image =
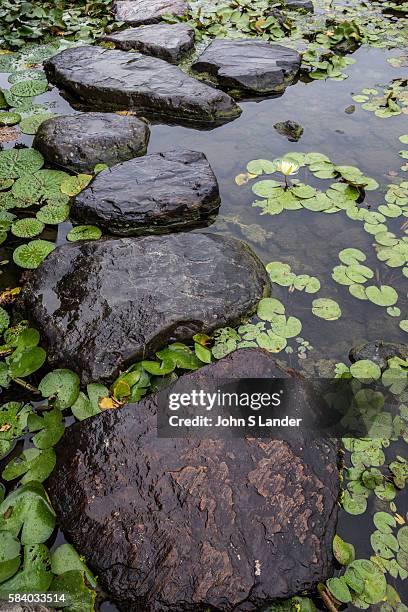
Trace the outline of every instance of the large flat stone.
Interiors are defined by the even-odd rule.
[[[301,57],[297,51],[285,47],[281,45],[271,44],[265,41],[250,39],[217,39],[212,41],[205,51],[198,58],[192,67],[196,72],[208,74],[215,78],[220,87],[230,90],[237,90],[244,93],[263,95],[282,92],[292,82],[299,72]]]
[[[88,108],[105,111],[114,110],[131,110],[166,121],[186,123],[216,124],[236,117],[242,112],[230,96],[190,77],[177,67],[157,58],[150,57],[137,53],[129,53],[119,50],[104,49],[96,46],[83,46],[63,51],[45,62],[44,66],[49,80],[67,91]]]
[[[300,10],[305,12],[309,12],[313,13],[314,11],[314,6],[312,0],[283,0],[283,4],[284,8],[286,8],[296,10]]]
[[[186,341],[199,332],[209,333],[218,327],[237,324],[242,318],[254,311],[260,298],[270,291],[270,283],[264,267],[248,246],[236,239],[216,235],[191,233],[68,244],[56,248],[28,279],[21,294],[20,308],[40,331],[51,364],[75,369],[85,382],[113,379],[123,367],[152,354],[172,340]]]
[[[114,9],[116,20],[125,22],[134,25],[150,24],[159,22],[164,14],[168,14],[176,16],[182,16],[188,8],[188,6],[185,0],[116,0]]]
[[[113,42],[118,49],[127,50],[136,50],[142,53],[163,59],[172,63],[178,63],[186,52],[190,50],[194,47],[194,29],[186,24],[180,23],[170,24],[164,23],[125,29],[116,33],[104,36],[103,40],[107,42]]]
[[[208,439],[158,438],[156,426],[157,398],[152,396],[136,404],[114,411],[108,411],[70,427],[57,448],[58,461],[49,481],[49,492],[61,526],[66,535],[95,571],[103,587],[123,611],[164,612],[203,612],[209,609],[219,612],[251,612],[263,610],[275,600],[312,590],[333,572],[332,544],[337,518],[339,483],[336,446],[327,440],[309,438],[305,431],[296,442],[254,438]],[[181,379],[170,390],[186,389],[186,378],[191,389],[207,389],[214,379],[287,377],[291,374],[279,368],[270,355],[260,350],[244,349]]]
[[[96,224],[113,234],[124,236],[169,232],[208,224],[208,219],[214,216],[219,208],[220,198],[217,180],[204,154],[199,152],[184,150],[177,150],[161,153],[152,154],[142,158],[130,160],[98,174],[90,186],[78,195],[72,208],[72,215],[82,222]]]
[[[34,139],[33,146],[42,153],[49,162],[77,172],[91,172],[97,163],[104,163],[110,166],[146,153],[150,132],[148,125],[134,116],[126,116],[110,113],[79,113],[74,115],[60,116],[47,120],[41,124]]]

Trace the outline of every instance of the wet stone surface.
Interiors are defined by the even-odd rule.
[[[61,52],[44,63],[45,69],[49,80],[72,95],[86,107],[106,112],[112,110],[133,110],[142,116],[146,115],[172,122],[181,123],[216,124],[236,118],[242,111],[230,96],[187,75],[177,67],[162,60],[137,53],[131,53],[94,46],[81,46]]]
[[[187,3],[183,0],[117,0],[115,4],[115,16],[117,21],[125,22],[134,25],[151,24],[160,21],[164,14],[168,14],[178,16],[182,16],[188,7]]]
[[[277,123],[273,126],[276,131],[283,136],[284,136],[291,142],[297,142],[301,137],[305,129],[299,124],[291,120],[286,121]]]
[[[295,10],[301,10],[305,12],[314,12],[314,6],[312,0],[283,0],[283,3],[284,7]]]
[[[384,371],[387,367],[388,360],[394,357],[397,357],[405,360],[408,359],[408,344],[395,343],[379,340],[365,343],[356,346],[351,350],[349,355],[350,359],[353,363],[360,360],[370,360],[374,362]]]
[[[98,575],[100,582],[122,611],[141,610],[148,612],[203,612],[209,608],[217,612],[252,611],[263,609],[274,600],[310,590],[333,572],[331,546],[336,524],[339,487],[336,447],[329,441],[308,439],[305,431],[296,442],[254,438],[214,439],[158,438],[156,428],[157,398],[152,396],[134,405],[108,411],[69,428],[57,449],[58,461],[50,480],[49,493],[63,530]],[[216,363],[184,376],[172,386],[171,392],[176,392],[181,382],[189,379],[191,388],[207,389],[214,379],[246,377],[287,377],[294,374],[278,367],[271,355],[260,350],[242,349]]]
[[[91,172],[96,164],[104,163],[110,166],[129,159],[145,154],[150,136],[150,130],[147,124],[134,116],[124,116],[111,113],[80,113],[73,115],[61,116],[50,119],[42,123],[35,136],[33,146],[42,153],[49,162],[73,171],[82,172]]]
[[[172,63],[177,63],[182,59],[183,55],[194,47],[194,29],[185,24],[180,23],[178,24],[159,24],[143,26],[136,28],[132,28],[109,35],[104,36],[103,40],[107,42],[113,42],[118,49],[127,50],[136,50],[142,53],[156,57]]]
[[[208,219],[216,214],[220,203],[220,198],[217,180],[204,154],[194,151],[179,150],[162,153],[158,153],[125,162],[100,173],[94,180],[91,185],[77,196],[71,211],[73,216],[81,222],[100,225],[109,233],[125,236],[174,231],[208,224]]]
[[[215,39],[192,65],[193,70],[200,73],[207,73],[215,78],[220,87],[230,90],[238,90],[245,93],[264,95],[262,94],[281,93],[292,82],[299,72],[301,58],[298,52],[280,45],[272,44],[264,41],[251,39],[236,39],[232,40]]]
[[[237,325],[241,319],[255,311],[259,299],[270,292],[270,283],[263,265],[248,246],[234,238],[190,232],[190,233],[138,238],[127,238],[69,244],[58,247],[27,279],[20,297],[19,307],[39,330],[50,364],[73,369],[81,376],[83,383],[100,380],[111,381],[129,364],[148,357],[173,340],[188,341],[198,332],[209,333],[219,327]]]

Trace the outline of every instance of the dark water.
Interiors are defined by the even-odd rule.
[[[365,232],[362,223],[350,220],[343,212],[330,215],[305,211],[288,211],[276,216],[259,215],[260,209],[251,207],[252,197],[250,185],[239,187],[234,183],[234,176],[245,170],[248,161],[259,158],[274,159],[289,151],[319,151],[338,164],[356,165],[367,175],[376,179],[382,186],[392,182],[389,171],[399,172],[403,161],[397,154],[402,147],[397,136],[408,132],[408,119],[406,115],[385,119],[378,118],[352,101],[351,96],[362,89],[388,83],[393,78],[408,77],[407,68],[393,68],[386,60],[401,54],[397,49],[391,52],[373,48],[362,48],[353,55],[357,62],[346,69],[349,78],[343,81],[318,81],[306,84],[302,82],[288,88],[282,97],[241,103],[244,112],[237,120],[210,131],[200,131],[189,128],[161,125],[153,125],[148,153],[178,148],[187,148],[203,151],[207,156],[219,181],[222,197],[222,204],[218,218],[208,231],[231,234],[247,241],[266,264],[274,259],[290,263],[297,274],[306,273],[318,277],[323,286],[317,297],[331,297],[340,303],[344,315],[336,322],[327,322],[313,316],[310,309],[311,297],[297,292],[290,294],[286,288],[274,287],[274,295],[285,303],[287,312],[298,316],[303,324],[302,334],[315,348],[308,359],[317,360],[322,358],[346,361],[349,349],[363,338],[407,341],[396,320],[387,315],[385,310],[367,302],[361,302],[350,296],[346,287],[337,284],[331,278],[331,269],[339,263],[337,253],[345,247],[360,247],[368,256],[366,264],[376,271],[375,280],[393,286],[398,292],[402,318],[408,318],[407,297],[407,283],[399,269],[389,268],[378,261],[372,247],[374,237]],[[368,537],[373,530],[372,511],[353,518],[341,511],[338,532],[343,538],[354,543],[358,557],[369,557],[372,553]],[[272,128],[275,123],[291,119],[304,126],[304,133],[299,143],[291,143]],[[36,102],[53,98],[59,113],[74,112],[54,88],[50,93],[37,97]],[[10,286],[15,278],[15,269],[2,269],[1,286]],[[375,207],[383,201],[381,191],[368,193],[366,200]],[[396,501],[400,515],[408,510],[407,498],[401,493]],[[58,231],[58,243],[64,240],[70,224],[63,224]],[[401,219],[386,222],[399,236]],[[404,601],[408,600],[406,589],[401,582],[395,586]],[[104,612],[111,612],[117,608],[105,602],[100,609]],[[374,497],[375,511],[382,509],[383,503]],[[344,112],[352,103],[357,109],[351,115]],[[24,137],[19,141],[31,145],[31,137]],[[320,180],[316,185],[326,185]],[[63,537],[58,533],[57,542]]]

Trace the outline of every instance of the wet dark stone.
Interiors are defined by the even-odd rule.
[[[283,6],[290,9],[297,10],[301,10],[305,12],[314,12],[314,6],[312,1],[310,0],[283,0]]]
[[[264,267],[257,257],[245,243],[229,237],[191,232],[191,233],[94,241],[62,245],[53,251],[41,265],[28,277],[20,296],[19,307],[41,333],[51,364],[73,369],[80,374],[84,383],[100,380],[110,381],[116,377],[120,369],[153,353],[172,340],[187,341],[198,332],[209,333],[219,327],[238,324],[240,320],[254,311],[259,300],[270,291],[270,283]]]
[[[208,224],[208,219],[214,216],[219,208],[220,198],[217,180],[204,154],[199,152],[184,150],[178,150],[162,153],[157,153],[122,163],[98,174],[90,186],[78,195],[71,211],[73,216],[83,223],[97,224],[112,234],[124,236],[169,232]]]
[[[142,53],[163,59],[172,63],[178,63],[186,52],[190,50],[194,47],[194,29],[187,25],[182,23],[170,24],[165,23],[143,26],[136,28],[132,28],[112,34],[104,36],[103,40],[109,42],[113,42],[117,48],[124,50],[136,50]]]
[[[91,172],[97,163],[104,163],[110,166],[146,153],[150,132],[148,124],[133,116],[126,116],[110,113],[80,113],[74,115],[60,116],[47,120],[41,124],[34,139],[33,146],[42,153],[49,162],[77,172]]]
[[[159,22],[164,14],[169,14],[177,16],[182,16],[188,8],[188,6],[185,0],[117,0],[115,4],[115,16],[117,21],[122,21],[134,25],[150,24]]]
[[[280,45],[271,44],[265,41],[250,39],[217,39],[212,41],[206,49],[192,66],[193,70],[200,73],[206,73],[215,78],[220,87],[258,95],[282,92],[294,79],[299,71],[301,59],[299,52]]]
[[[405,360],[408,359],[408,344],[386,342],[381,340],[364,343],[352,348],[349,355],[350,361],[353,363],[360,360],[370,360],[374,362],[384,371],[387,367],[387,360],[394,357],[398,357]]]
[[[295,142],[299,140],[304,132],[304,128],[299,124],[293,121],[289,120],[288,121],[276,123],[273,128],[280,134],[284,136],[291,142]]]
[[[162,60],[137,53],[129,53],[119,50],[104,49],[96,46],[82,46],[63,51],[45,62],[44,66],[49,80],[67,91],[88,108],[105,111],[114,110],[133,110],[141,114],[181,123],[218,123],[237,117],[241,110],[230,96],[187,75],[177,67]]]
[[[336,527],[339,484],[336,446],[329,441],[307,438],[306,432],[295,442],[251,438],[209,439],[158,438],[156,426],[157,398],[152,396],[136,404],[104,413],[70,427],[57,448],[58,461],[49,481],[50,497],[65,534],[96,572],[102,585],[123,611],[164,612],[233,612],[262,610],[275,600],[311,590],[333,572],[332,541]],[[218,362],[186,376],[172,386],[171,392],[176,392],[182,380],[190,379],[189,388],[206,390],[214,378],[289,377],[291,373],[280,369],[270,355],[258,349],[242,349]]]

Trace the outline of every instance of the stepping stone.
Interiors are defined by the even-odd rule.
[[[180,23],[174,24],[159,24],[143,26],[136,28],[132,28],[109,35],[104,36],[103,40],[107,42],[113,42],[117,48],[128,51],[131,50],[136,50],[142,53],[163,59],[171,63],[177,64],[185,53],[194,47],[194,29],[187,25]]]
[[[178,123],[216,124],[236,118],[242,111],[230,96],[203,83],[189,76],[177,67],[157,58],[150,57],[136,53],[129,53],[119,50],[110,50],[95,46],[82,46],[65,50],[46,61],[44,65],[49,80],[74,96],[87,107],[106,112],[112,110],[134,110],[143,116],[147,115]]]
[[[335,533],[340,489],[336,445],[330,441],[308,436],[307,432],[300,433],[297,441],[250,438],[211,439],[161,438],[157,436],[157,396],[151,396],[138,403],[107,411],[69,427],[57,448],[57,464],[49,480],[48,490],[60,524],[66,536],[98,576],[102,586],[122,610],[142,610],[146,612],[206,610],[264,610],[276,600],[314,589],[317,583],[326,581],[333,571],[332,541]],[[194,389],[207,390],[215,379],[289,377],[290,373],[279,368],[270,355],[260,350],[242,349],[225,358],[184,376],[170,388],[171,393]]]
[[[291,142],[297,142],[301,137],[305,129],[299,124],[294,121],[288,120],[287,121],[275,123],[273,127],[276,131],[283,136],[284,136]]]
[[[110,233],[124,236],[167,232],[209,224],[208,219],[217,213],[220,202],[219,187],[215,176],[204,154],[194,151],[178,150],[162,153],[157,153],[122,163],[98,174],[90,186],[78,195],[72,210],[72,215],[83,223],[98,224]]]
[[[126,116],[110,113],[98,113],[94,112],[55,117],[43,122],[40,126],[34,139],[33,146],[42,153],[49,162],[76,172],[92,172],[96,164],[104,163],[110,166],[129,159],[145,154],[150,136],[150,130],[147,124],[134,116]]]
[[[215,78],[219,86],[228,90],[235,90],[249,94],[262,95],[283,92],[288,85],[292,82],[299,72],[301,57],[298,52],[280,45],[271,44],[265,41],[250,39],[217,39],[212,41],[205,51],[198,58],[192,67],[195,72],[211,74]]]
[[[283,0],[283,4],[284,8],[287,8],[295,10],[301,10],[305,12],[309,12],[313,13],[314,11],[314,6],[312,0]]]
[[[117,21],[122,21],[134,25],[150,24],[159,22],[162,18],[162,16],[168,14],[176,16],[181,16],[187,11],[188,6],[185,0],[117,0],[114,7],[115,17]]]
[[[54,250],[30,276],[21,293],[20,307],[41,332],[50,364],[73,369],[79,373],[83,383],[100,380],[111,381],[129,364],[152,355],[171,341],[188,341],[197,333],[210,333],[217,328],[237,324],[255,310],[260,299],[270,291],[270,281],[262,263],[246,244],[236,239],[215,235],[191,232],[168,235],[83,242],[63,245]]]
[[[352,348],[349,355],[350,361],[353,363],[360,360],[369,360],[375,362],[384,371],[388,366],[388,360],[394,357],[397,357],[404,360],[408,360],[408,344],[387,342],[382,340],[365,342]]]

